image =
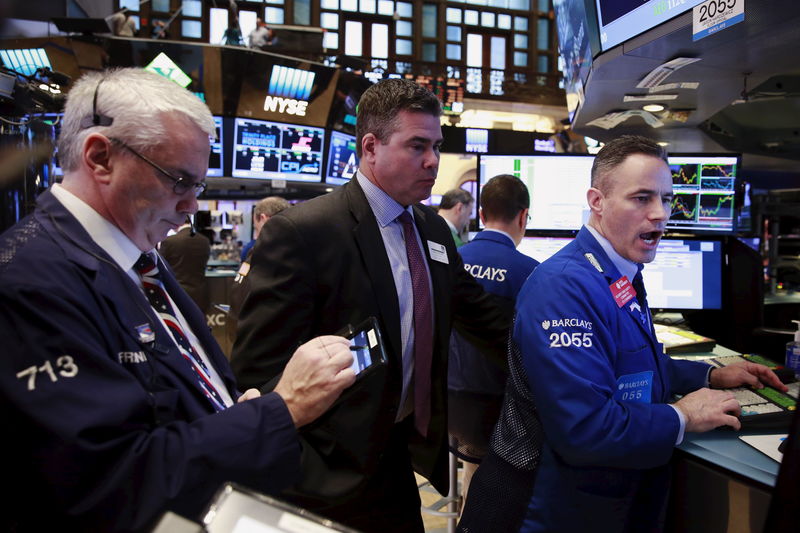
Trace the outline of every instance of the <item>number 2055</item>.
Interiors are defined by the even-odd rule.
[[[715,17],[718,13],[722,13],[728,10],[733,9],[737,2],[737,0],[716,0],[700,6],[700,22],[704,22],[709,18]]]
[[[551,333],[549,337],[550,341],[550,347],[555,348],[568,347],[572,346],[577,347],[585,347],[587,348],[592,346],[592,337],[593,333],[583,332],[575,332],[571,333],[563,332],[561,333]]]

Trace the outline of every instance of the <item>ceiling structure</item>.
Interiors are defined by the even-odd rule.
[[[746,0],[744,21],[697,41],[692,42],[692,14],[691,10],[596,57],[585,85],[585,98],[573,119],[573,129],[580,134],[606,141],[623,134],[642,134],[667,143],[669,152],[742,152],[744,169],[800,173],[800,3],[795,0]],[[623,102],[624,95],[675,94],[677,99],[658,101],[667,107],[664,111],[651,114],[664,125],[652,128],[641,116],[634,116],[607,130],[589,123],[612,112],[641,109],[648,101]],[[666,84],[699,82],[697,89],[683,88],[648,94],[648,88],[637,88],[637,84],[657,67],[677,58],[695,58],[699,60],[674,71],[659,83]]]

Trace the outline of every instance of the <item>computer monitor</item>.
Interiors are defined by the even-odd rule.
[[[544,231],[565,230],[577,231],[588,220],[590,212],[585,195],[591,184],[591,167],[595,156],[587,155],[489,155],[480,154],[478,164],[478,175],[479,191],[493,177],[500,174],[509,174],[520,178],[528,188],[531,199],[527,229]]]
[[[214,116],[214,119],[216,131],[216,139],[211,142],[211,149],[209,155],[209,162],[207,176],[210,177],[218,177],[223,176],[223,126],[222,117]]]
[[[672,212],[666,229],[693,232],[730,233],[734,231],[736,219],[734,205],[736,190],[736,179],[740,159],[738,155],[706,155],[674,154],[669,156],[669,164],[673,180],[673,191]]]
[[[660,240],[654,261],[646,264],[642,272],[649,306],[653,309],[687,310],[710,309],[722,309],[722,277],[723,263],[722,242],[717,240],[665,239]]]
[[[242,118],[236,118],[235,122],[234,141],[234,153],[232,173],[233,177],[262,179],[281,179],[291,181],[322,182],[322,153],[325,133],[323,128]]]
[[[722,242],[714,240],[696,240],[662,239],[659,244],[655,260],[645,265],[643,272],[643,278],[650,307],[654,309],[686,310],[707,309],[720,309],[722,301],[722,267],[723,263]],[[572,241],[572,237],[532,236],[525,236],[517,248],[520,252],[542,263]]]
[[[603,52],[668,20],[704,2],[706,0],[686,0],[665,2],[661,0],[630,1],[608,0],[596,0],[600,38],[600,42]]]
[[[518,251],[542,263],[572,241],[573,237],[525,236],[522,240],[517,248]]]
[[[348,182],[355,175],[358,168],[358,158],[356,154],[356,137],[352,135],[347,134],[336,131],[331,131],[330,142],[328,153],[326,177],[325,179],[326,183],[340,185]]]

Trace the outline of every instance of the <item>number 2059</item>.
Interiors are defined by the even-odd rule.
[[[575,332],[571,333],[563,332],[561,333],[551,333],[549,336],[551,348],[557,348],[574,346],[575,347],[592,347],[592,337],[593,333],[585,332]]]

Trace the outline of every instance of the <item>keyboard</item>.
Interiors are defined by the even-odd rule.
[[[752,389],[748,387],[742,387],[727,389],[734,394],[741,407],[740,419],[743,430],[789,430],[796,407],[800,382],[788,384],[789,390],[787,394],[770,387],[765,387],[761,389]],[[742,356],[727,356],[704,360],[711,365],[719,368],[740,361],[748,361],[775,367],[775,363],[756,355],[746,355]]]

